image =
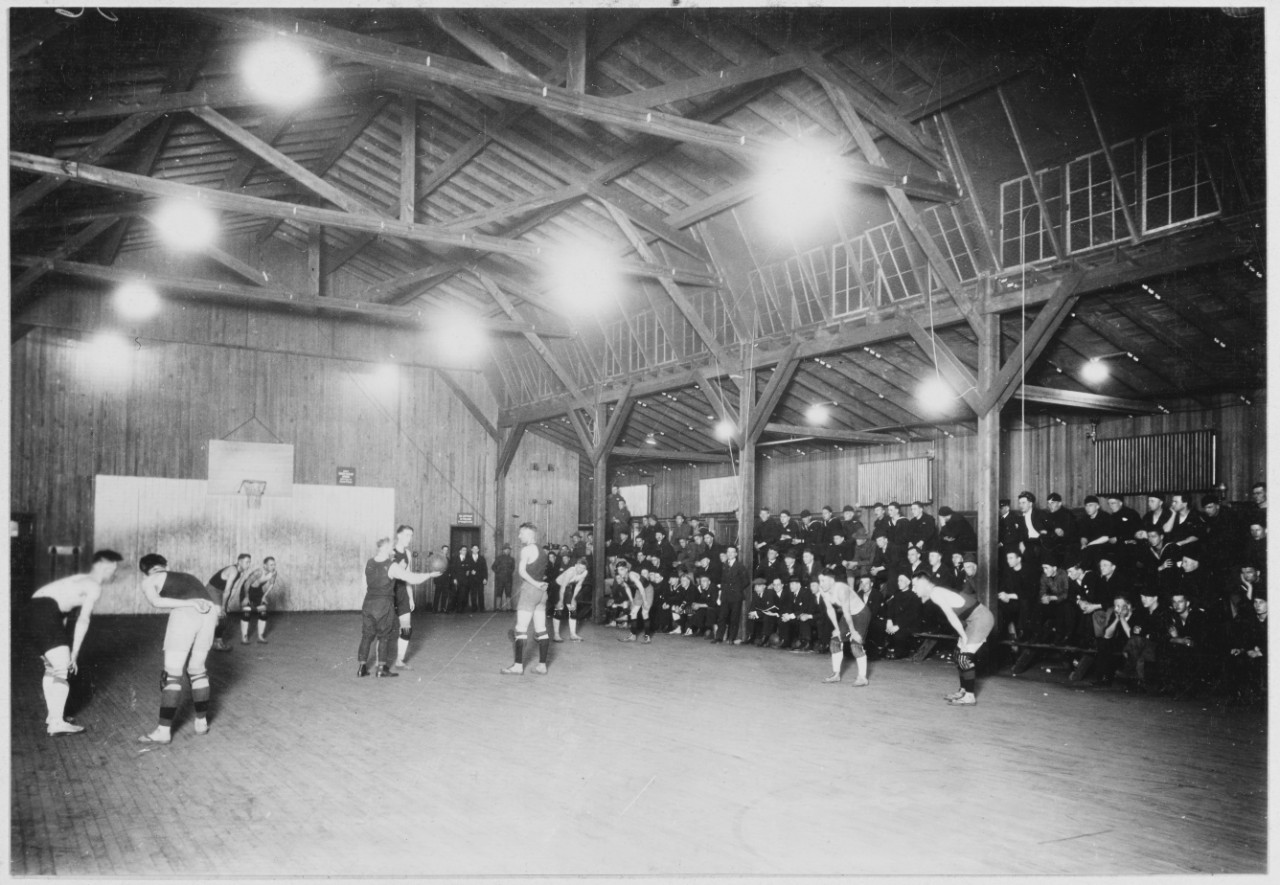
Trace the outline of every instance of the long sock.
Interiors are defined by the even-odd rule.
[[[545,664],[548,660],[550,641],[549,636],[545,632],[537,635],[538,652],[539,656],[539,662]]]
[[[397,636],[397,646],[398,654],[397,661],[401,662],[405,661],[405,657],[407,653],[409,642],[408,640]]]
[[[867,657],[864,655],[855,658],[857,669],[859,679],[866,679],[868,667],[867,661]]]
[[[64,721],[65,708],[69,695],[69,685],[65,676],[45,675],[42,680],[42,685],[48,713],[46,722],[51,725],[60,723]]]
[[[202,719],[207,717],[211,694],[210,685],[207,673],[192,673],[190,677],[192,692],[193,705],[196,717]]]
[[[159,725],[168,728],[172,726],[181,698],[182,685],[180,676],[167,675],[165,685],[163,689],[159,717]]]
[[[831,653],[831,665],[833,674],[839,675],[841,672],[843,657],[843,651]]]
[[[575,619],[569,619],[568,621],[570,636],[576,636],[577,634],[576,630],[577,622]]]
[[[523,633],[516,635],[514,646],[514,663],[523,665],[525,645],[527,640],[527,634]]]
[[[632,616],[630,631],[633,636],[638,636],[641,631],[643,623],[643,618],[638,611],[633,618]]]
[[[247,641],[249,633],[249,621],[245,619],[241,621],[241,635],[242,639]]]
[[[266,618],[260,616],[257,623],[258,631],[258,636],[260,639],[265,637]]]
[[[976,694],[976,676],[973,671],[965,671],[960,676],[961,688],[966,691],[972,694]]]

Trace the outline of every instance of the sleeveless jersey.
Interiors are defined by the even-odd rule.
[[[963,590],[954,591],[964,599],[964,603],[960,608],[956,609],[956,613],[961,622],[964,622],[968,617],[981,603],[976,596],[970,592]]]
[[[393,548],[391,562],[402,564],[408,571],[410,564],[408,551],[401,551]],[[395,585],[397,589],[407,586],[407,582],[395,579]]]
[[[388,571],[395,561],[391,559],[380,561],[372,558],[366,562],[365,575],[369,597],[385,597],[390,598],[393,594],[395,580],[389,576]]]
[[[530,578],[537,582],[543,582],[545,578],[548,562],[546,553],[541,547],[535,547],[537,555],[533,561],[526,564],[525,569]]]
[[[207,583],[221,592],[227,590],[226,582],[222,576],[227,568],[236,567],[239,563],[234,563],[229,566],[221,568]]]
[[[162,598],[179,599],[210,599],[210,595],[206,589],[206,585],[192,575],[178,572],[168,572],[159,594]],[[220,598],[212,601],[221,604]]]

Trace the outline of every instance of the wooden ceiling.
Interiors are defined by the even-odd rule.
[[[736,409],[743,371],[756,371],[755,390],[766,389],[775,370],[749,356],[806,341],[766,420],[764,440],[796,437],[813,402],[834,403],[823,446],[971,432],[973,415],[929,416],[915,402],[915,386],[937,370],[937,346],[974,373],[978,344],[963,314],[985,298],[1000,301],[1006,354],[1015,351],[1046,301],[1020,306],[1018,293],[1090,269],[1105,281],[1082,298],[1025,373],[1026,386],[1157,404],[1261,387],[1265,362],[1264,232],[1256,199],[1260,147],[1230,155],[1234,179],[1220,216],[1159,243],[1148,240],[1011,269],[981,240],[999,236],[998,182],[1096,150],[1082,97],[1069,86],[1076,70],[1117,71],[1125,83],[1091,83],[1102,117],[1130,115],[1133,137],[1155,126],[1221,127],[1234,141],[1260,113],[1261,23],[1209,10],[956,10],[788,9],[754,10],[126,9],[71,18],[47,8],[10,10],[11,240],[15,279],[14,317],[62,273],[86,277],[157,245],[146,214],[165,187],[198,187],[221,198],[225,253],[211,256],[209,279],[259,285],[250,256],[278,246],[320,250],[321,293],[333,303],[369,303],[420,311],[455,305],[491,319],[500,333],[484,371],[504,412],[567,399],[585,405],[630,382],[644,387],[619,429],[621,450],[724,455],[712,425]],[[896,313],[889,307],[845,320],[821,306],[766,328],[747,272],[809,248],[762,241],[740,210],[754,194],[753,173],[769,144],[802,137],[823,137],[844,152],[833,186],[852,188],[875,207],[831,236],[848,241],[876,224],[929,228],[948,212],[971,254],[972,275],[946,274],[924,240],[903,235],[912,273],[931,287],[915,314],[929,335],[839,336]],[[587,236],[605,241],[627,265],[628,290],[614,316],[593,320],[564,314],[542,282],[538,250]],[[324,61],[323,96],[290,112],[271,109],[247,95],[236,66],[245,45],[277,31],[299,41]],[[652,311],[676,354],[673,360],[620,373],[607,369],[620,355],[606,328],[620,319],[634,338],[643,311]],[[532,422],[535,431],[582,450],[581,415],[565,409]],[[1077,378],[1082,362],[1112,352],[1110,380],[1092,388]]]

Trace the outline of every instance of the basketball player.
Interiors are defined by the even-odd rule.
[[[396,579],[394,595],[395,610],[399,620],[399,636],[397,640],[397,654],[395,664],[396,669],[412,669],[406,662],[406,657],[412,632],[412,613],[415,606],[413,595],[405,581]],[[395,543],[392,554],[393,560],[407,571],[410,563],[410,555],[408,547],[414,536],[414,528],[408,525],[401,525],[396,528]]]
[[[829,643],[832,671],[831,675],[824,679],[824,683],[836,683],[841,681],[841,670],[844,656],[843,645],[846,637],[854,656],[858,675],[853,685],[860,687],[867,686],[867,657],[864,646],[871,620],[871,611],[847,583],[836,580],[835,568],[827,567],[818,576],[818,595],[834,628]],[[841,629],[841,617],[847,627],[847,631]]]
[[[576,613],[577,609],[577,596],[589,572],[584,558],[580,558],[570,567],[555,578],[559,588],[558,598],[555,608],[555,618],[552,623],[553,641],[563,642],[560,632],[560,621],[567,622],[571,641],[583,641],[576,631],[577,623]]]
[[[517,615],[514,642],[514,663],[500,672],[505,675],[520,675],[524,672],[523,659],[529,624],[532,618],[538,644],[539,661],[532,670],[539,674],[546,674],[550,640],[547,630],[545,606],[548,584],[545,578],[547,563],[547,555],[537,543],[537,528],[531,523],[524,523],[519,527],[518,538],[521,548],[517,564],[517,573],[521,580],[517,606]]]
[[[207,713],[210,701],[210,686],[205,663],[217,628],[221,601],[217,590],[186,573],[167,571],[167,559],[156,553],[149,553],[141,558],[139,565],[144,577],[140,586],[152,606],[169,611],[164,643],[164,677],[158,725],[155,730],[138,738],[144,744],[170,744],[172,727],[182,695],[182,679],[184,671],[189,675],[195,716],[195,733],[202,736],[210,730]]]
[[[357,677],[369,676],[367,663],[370,646],[375,646],[375,676],[380,677],[397,677],[388,664],[391,641],[396,629],[395,600],[397,583],[420,584],[442,572],[412,573],[403,564],[394,559],[391,539],[383,537],[377,541],[375,556],[366,562],[365,573],[367,590],[362,609],[362,635],[358,651]]]
[[[230,602],[232,598],[239,598],[243,580],[252,560],[250,554],[242,553],[238,557],[236,562],[221,569],[210,578],[207,586],[212,589],[212,598],[219,599],[219,621],[213,645],[217,651],[231,651],[231,646],[225,639],[226,623],[223,616],[230,611]],[[248,639],[242,636],[242,644],[247,644]]]
[[[277,579],[276,561],[274,557],[265,557],[262,566],[249,573],[240,581],[241,637],[242,644],[248,644],[251,621],[256,614],[257,624],[257,642],[266,644],[265,632],[268,615],[267,598]]]
[[[948,703],[955,706],[970,706],[976,704],[976,670],[975,655],[986,640],[994,626],[994,618],[990,610],[973,594],[964,589],[957,591],[937,585],[926,575],[916,575],[912,580],[912,590],[925,602],[932,602],[939,607],[950,625],[958,633],[957,650],[957,666],[959,673],[960,687],[957,692],[944,696]]]
[[[66,577],[47,584],[34,593],[27,607],[26,626],[30,641],[40,653],[44,667],[42,686],[47,708],[46,729],[50,736],[82,733],[85,727],[64,721],[65,708],[69,695],[69,675],[77,672],[79,654],[103,585],[113,578],[122,559],[121,555],[111,550],[101,550],[94,554],[89,572]],[[72,642],[68,648],[64,619],[76,608],[80,609],[74,628]]]

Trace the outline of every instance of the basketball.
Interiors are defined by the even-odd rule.
[[[427,572],[436,572],[443,573],[447,567],[447,562],[445,558],[439,554],[434,554],[427,558],[426,569]]]

